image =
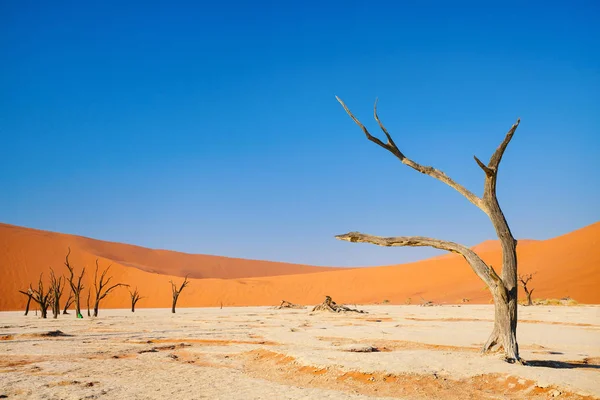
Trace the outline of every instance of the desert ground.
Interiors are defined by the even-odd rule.
[[[170,398],[193,399],[368,399],[390,398],[413,399],[490,399],[545,398],[583,399],[600,398],[600,306],[546,306],[520,307],[518,334],[521,352],[528,365],[507,364],[497,355],[481,355],[478,351],[492,329],[493,306],[489,305],[450,305],[427,307],[412,305],[356,305],[367,314],[312,312],[312,307],[301,309],[276,309],[269,307],[180,308],[175,315],[168,309],[138,309],[135,313],[121,309],[102,309],[98,318],[76,319],[73,314],[46,320],[19,312],[0,312],[0,396],[17,399],[157,399]]]

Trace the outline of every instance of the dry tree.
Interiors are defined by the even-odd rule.
[[[183,282],[178,290],[177,287],[173,281],[171,279],[170,281],[172,288],[172,313],[175,313],[177,300],[181,292],[189,283],[188,279],[188,275],[186,275]]]
[[[30,285],[29,291],[31,291],[33,300],[38,303],[42,318],[47,318],[47,310],[50,304],[51,296],[51,291],[45,292],[42,279],[43,275],[44,274],[40,274],[40,276],[37,289],[33,289]]]
[[[98,259],[96,259],[96,266],[94,278],[95,297],[95,301],[93,311],[93,316],[97,318],[98,314],[100,301],[103,299],[114,289],[121,286],[130,286],[122,283],[117,283],[111,286],[108,286],[113,276],[106,278],[106,276],[111,266],[110,264],[101,274],[98,281],[98,270],[99,268]],[[89,293],[88,295],[88,304],[89,302]]]
[[[72,304],[74,299],[73,295],[73,291],[72,290],[69,292],[69,296],[66,301],[63,310],[62,314],[64,315],[68,315],[68,310],[69,308]]]
[[[60,313],[60,299],[63,293],[64,289],[64,279],[62,276],[57,279],[52,268],[50,268],[50,276],[51,284],[50,282],[51,303],[51,307],[54,319],[56,319]]]
[[[536,273],[532,273],[530,274],[519,274],[518,276],[518,280],[519,282],[523,288],[526,294],[527,300],[527,305],[530,306],[534,305],[534,304],[531,297],[534,290],[534,289],[529,290],[527,286],[535,274]]]
[[[28,298],[25,309],[25,311],[24,315],[27,316],[29,311],[30,305],[32,299],[33,293],[31,289],[26,290],[28,291],[19,290],[19,292],[27,296]]]
[[[137,286],[134,291],[129,290],[131,301],[131,312],[135,312],[135,307],[137,303],[140,299],[145,298],[140,296],[138,291]]]
[[[64,265],[68,268],[70,275],[68,279],[74,299],[73,300],[75,304],[76,318],[83,318],[81,312],[80,295],[84,288],[82,281],[85,271],[85,266],[82,270],[76,281],[74,275],[74,270],[69,261],[69,256],[71,251],[69,246],[65,261]]]
[[[483,347],[482,352],[503,349],[506,361],[523,363],[520,357],[516,335],[517,323],[517,257],[516,250],[517,242],[514,238],[497,199],[496,185],[500,162],[520,122],[519,118],[512,126],[499,146],[495,151],[486,165],[476,157],[473,158],[484,173],[483,197],[479,197],[438,169],[420,164],[407,157],[398,147],[385,127],[380,120],[377,113],[377,100],[374,106],[374,117],[386,138],[385,142],[371,135],[367,128],[355,117],[341,99],[336,96],[336,98],[350,117],[362,130],[368,139],[392,154],[405,165],[423,174],[431,176],[454,189],[486,214],[494,227],[501,244],[503,258],[501,275],[483,261],[474,251],[463,245],[448,241],[418,236],[382,237],[356,232],[352,232],[336,236],[337,239],[353,242],[369,243],[382,246],[428,246],[462,255],[475,273],[490,289],[495,304],[495,319],[493,331]]]

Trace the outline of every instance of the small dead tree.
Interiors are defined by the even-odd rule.
[[[33,289],[30,285],[30,292],[31,290],[33,300],[38,303],[42,319],[43,318],[47,318],[47,311],[50,304],[51,291],[45,292],[43,284],[43,274],[40,274],[40,276],[37,289]]]
[[[135,312],[135,307],[138,301],[144,297],[140,297],[137,287],[136,287],[134,291],[132,291],[129,289],[128,289],[130,294],[131,300],[131,312]]]
[[[98,270],[99,268],[98,259],[96,259],[96,266],[94,278],[95,295],[95,299],[93,315],[94,317],[98,317],[99,305],[101,300],[103,299],[114,289],[121,286],[129,286],[122,283],[117,283],[111,286],[108,286],[113,276],[106,278],[106,275],[110,269],[111,265],[104,270],[101,275],[98,281]]]
[[[335,236],[339,240],[368,243],[383,246],[428,246],[462,255],[475,273],[490,289],[495,304],[495,321],[493,330],[481,352],[503,349],[507,362],[521,362],[516,336],[517,322],[517,257],[516,250],[517,242],[514,238],[499,204],[496,193],[496,185],[499,168],[503,155],[521,120],[513,124],[502,142],[491,157],[487,165],[474,156],[475,161],[484,173],[483,197],[478,196],[452,179],[442,171],[430,166],[424,166],[410,159],[399,149],[377,114],[377,100],[374,106],[374,118],[388,141],[385,142],[371,135],[367,128],[356,118],[340,98],[336,98],[346,112],[365,134],[367,139],[393,154],[405,165],[421,173],[432,177],[453,188],[488,216],[500,241],[502,250],[502,270],[500,276],[473,251],[466,246],[452,242],[426,237],[413,236],[397,237],[383,237],[355,232]]]
[[[74,299],[72,290],[69,292],[69,296],[66,301],[65,304],[62,314],[64,315],[68,315],[68,310],[69,308],[72,304]]]
[[[82,281],[85,271],[85,266],[82,270],[81,273],[77,279],[75,279],[74,274],[74,270],[69,261],[69,256],[71,251],[69,246],[65,261],[64,265],[68,268],[70,275],[68,279],[74,299],[76,315],[76,318],[83,318],[81,312],[80,295],[84,288]]]
[[[54,319],[56,319],[60,313],[60,299],[63,293],[64,287],[64,279],[62,276],[57,279],[52,268],[50,268],[51,273],[50,274],[51,285],[50,290],[51,295],[52,299],[51,303],[51,307]]]
[[[534,304],[531,297],[534,290],[534,289],[529,290],[527,286],[533,277],[534,273],[532,274],[519,274],[518,277],[519,282],[523,288],[526,294],[527,300],[527,305],[529,306],[533,306]]]
[[[28,298],[26,305],[25,311],[24,315],[27,316],[29,311],[30,305],[32,299],[33,293],[30,288],[26,291],[19,290],[19,292],[27,296]]]
[[[172,280],[170,281],[172,288],[172,313],[175,313],[177,300],[181,292],[189,283],[188,279],[188,275],[186,275],[183,282],[179,288],[178,290],[177,287],[173,281]]]

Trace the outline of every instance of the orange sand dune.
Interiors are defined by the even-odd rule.
[[[101,268],[112,264],[113,281],[137,286],[144,298],[137,307],[169,307],[171,299],[169,280],[182,281],[181,275],[188,272],[207,278],[193,279],[180,297],[179,306],[216,306],[273,305],[284,299],[297,303],[310,304],[320,302],[325,295],[332,295],[338,302],[355,303],[370,303],[388,300],[394,304],[404,304],[409,297],[415,303],[419,303],[421,298],[441,302],[456,303],[467,297],[471,302],[486,303],[491,299],[484,286],[461,257],[454,255],[394,266],[347,269],[324,268],[186,254],[138,247],[0,224],[0,310],[21,309],[27,299],[17,291],[36,281],[42,271],[47,278],[50,265],[59,273],[67,272],[63,264],[66,247],[70,245],[72,249],[71,264],[78,270],[87,265],[86,287],[91,287],[95,260],[99,257]],[[569,296],[582,303],[600,303],[599,276],[600,256],[600,222],[576,231],[546,241],[523,241],[518,247],[520,272],[538,272],[531,284],[535,289],[534,298],[557,298]],[[118,288],[102,302],[103,307],[129,307],[129,294],[125,288]],[[486,243],[477,247],[483,259],[495,266],[501,265],[501,256],[497,244]],[[264,276],[269,273],[277,276]]]

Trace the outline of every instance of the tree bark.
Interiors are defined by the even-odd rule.
[[[443,172],[432,167],[422,165],[408,158],[400,150],[380,120],[377,113],[377,100],[374,107],[374,117],[387,139],[386,143],[370,134],[368,130],[351,112],[341,99],[335,96],[346,112],[362,130],[370,141],[387,150],[395,156],[404,164],[419,172],[432,177],[451,187],[461,194],[469,201],[487,214],[501,243],[502,253],[502,267],[501,276],[498,276],[491,266],[486,265],[476,253],[466,247],[455,243],[424,237],[410,237],[384,238],[352,232],[336,236],[340,240],[371,243],[386,246],[429,246],[461,254],[466,260],[474,271],[488,286],[493,296],[495,307],[495,319],[494,328],[482,351],[486,352],[498,348],[503,348],[508,362],[521,362],[516,336],[517,324],[517,303],[518,299],[517,280],[517,258],[516,249],[517,243],[512,234],[497,199],[496,188],[498,169],[504,153],[520,122],[520,119],[513,125],[486,165],[474,156],[474,160],[485,173],[484,192],[481,198],[450,178]]]

